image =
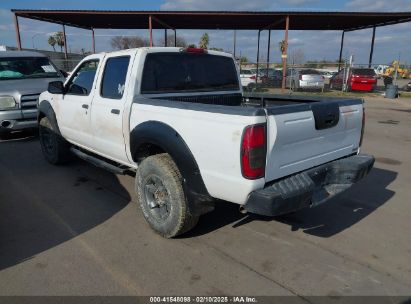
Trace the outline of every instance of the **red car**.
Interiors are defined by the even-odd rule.
[[[374,70],[370,68],[348,68],[348,76],[347,76],[345,68],[335,75],[330,79],[330,89],[337,89],[341,90],[343,86],[344,81],[344,77],[348,77],[347,79],[347,91],[360,91],[371,92],[374,90],[377,83],[377,78]]]

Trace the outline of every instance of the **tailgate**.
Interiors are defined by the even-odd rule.
[[[305,170],[357,152],[361,135],[363,109],[362,100],[358,99],[346,100],[323,101],[267,108],[267,147],[266,182]]]

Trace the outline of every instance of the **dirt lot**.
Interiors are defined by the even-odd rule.
[[[411,100],[403,99],[396,101],[374,98],[366,101],[367,124],[363,151],[376,156],[375,167],[367,178],[342,195],[319,207],[276,218],[266,218],[240,214],[236,205],[219,202],[215,211],[202,217],[197,228],[189,234],[175,240],[164,240],[149,229],[134,202],[133,178],[129,176],[115,176],[77,159],[67,166],[54,167],[46,163],[41,154],[38,139],[20,135],[0,143],[0,295],[276,295],[411,295],[411,152]]]

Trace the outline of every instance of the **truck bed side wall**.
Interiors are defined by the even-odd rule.
[[[245,203],[249,193],[254,190],[263,187],[264,179],[251,181],[242,177],[240,161],[240,149],[243,130],[246,126],[258,123],[264,123],[266,119],[265,115],[258,116],[250,115],[241,115],[237,106],[238,115],[219,113],[208,106],[209,111],[186,109],[179,107],[161,106],[162,101],[150,100],[138,96],[132,106],[130,121],[131,130],[136,126],[147,121],[158,121],[168,125],[178,132],[189,148],[194,156],[200,170],[205,186],[212,197],[229,201],[240,204]]]

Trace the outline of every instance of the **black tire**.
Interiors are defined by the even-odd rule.
[[[3,140],[8,139],[10,132],[1,130],[0,133],[0,140]]]
[[[40,121],[39,128],[39,138],[43,154],[46,159],[50,164],[57,165],[65,163],[70,160],[71,156],[70,151],[70,144],[63,138],[57,132],[57,128],[47,117],[43,117]]]
[[[146,220],[154,231],[166,238],[171,238],[182,234],[190,230],[197,224],[199,217],[191,214],[189,207],[183,188],[181,175],[176,165],[172,159],[168,154],[164,153],[148,157],[142,161],[137,170],[135,184],[139,203],[143,214]]]

